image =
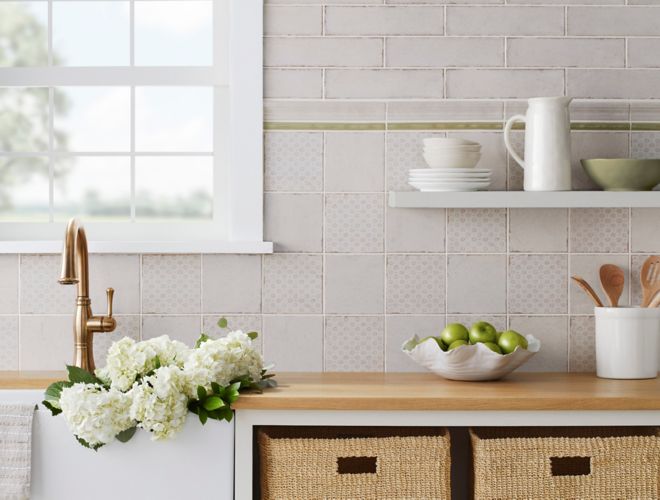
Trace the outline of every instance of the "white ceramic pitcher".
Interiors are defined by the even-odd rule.
[[[504,129],[504,139],[506,147],[511,155],[524,169],[524,191],[571,191],[571,150],[569,104],[573,98],[567,97],[548,97],[528,99],[528,109],[526,115],[515,115],[508,120]],[[514,150],[510,141],[510,132],[514,123],[520,121],[525,123],[525,157],[524,161]]]

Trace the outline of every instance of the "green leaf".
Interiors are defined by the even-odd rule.
[[[88,371],[78,367],[70,365],[67,365],[67,370],[70,382],[74,383],[78,383],[95,384],[103,385],[103,382],[91,373]]]
[[[212,382],[211,385],[212,392],[217,395],[223,396],[222,395],[223,390],[221,387],[218,383],[214,382]]]
[[[199,419],[203,426],[207,422],[208,418],[208,414],[204,408],[203,407],[199,407],[199,414],[198,412]]]
[[[49,385],[45,392],[45,399],[52,403],[56,403],[59,408],[59,401],[61,393],[64,388],[71,387],[74,383],[67,381],[59,381]]]
[[[154,359],[154,371],[162,366],[161,361],[159,357],[160,356],[155,356]]]
[[[198,386],[197,389],[197,394],[198,398],[200,401],[204,400],[207,396],[207,392],[205,388],[202,386]]]
[[[222,317],[218,320],[217,325],[218,327],[222,329],[226,329],[228,326],[228,322],[226,318],[224,317]]]
[[[203,403],[203,408],[210,412],[218,409],[226,405],[221,398],[217,396],[209,396]]]
[[[45,407],[51,411],[53,417],[54,416],[55,416],[63,412],[62,411],[62,410],[49,401],[45,399],[42,403]]]
[[[205,342],[211,339],[210,338],[210,337],[205,334],[202,333],[196,342],[195,347],[198,348]]]
[[[74,436],[79,443],[80,444],[84,447],[96,451],[103,446],[105,445],[103,444],[97,444],[92,446],[86,441],[85,440],[74,435]]]
[[[258,332],[254,331],[250,332],[248,332],[247,335],[251,340],[256,340],[258,337]]]
[[[135,435],[137,428],[138,427],[134,426],[121,432],[116,435],[116,439],[123,443],[127,442]]]

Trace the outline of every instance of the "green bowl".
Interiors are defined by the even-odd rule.
[[[650,191],[660,183],[660,159],[582,159],[581,163],[588,176],[599,186],[607,191]]]

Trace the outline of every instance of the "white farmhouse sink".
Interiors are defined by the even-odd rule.
[[[163,442],[151,442],[148,432],[139,430],[129,443],[114,442],[94,452],[79,445],[68,429],[62,416],[53,417],[40,403],[43,398],[43,391],[31,390],[0,390],[0,402],[32,402],[40,405],[34,416],[32,444],[32,475],[31,500],[142,500],[147,499],[178,500],[195,498],[209,500],[231,500],[233,494],[234,423],[210,421],[203,427],[195,415],[190,415],[182,432],[174,440]]]

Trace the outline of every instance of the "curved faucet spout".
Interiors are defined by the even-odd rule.
[[[78,284],[78,297],[87,297],[89,293],[88,262],[88,252],[86,236],[84,228],[77,219],[72,218],[67,225],[64,241],[64,245],[62,255],[62,268],[59,283],[65,285]]]

